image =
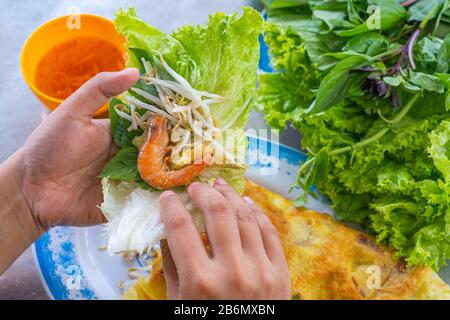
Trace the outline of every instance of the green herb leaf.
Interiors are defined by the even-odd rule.
[[[409,81],[414,84],[425,90],[430,91],[434,91],[442,94],[444,91],[444,85],[440,79],[438,77],[431,75],[419,72],[413,72],[411,71],[409,75]]]
[[[450,259],[449,219],[450,205],[449,159],[450,87],[448,35],[450,31],[450,1],[419,0],[409,8],[408,16],[413,23],[407,21],[407,13],[397,0],[382,1],[366,0],[326,1],[310,0],[294,6],[267,10],[269,22],[265,37],[277,73],[260,75],[258,106],[272,127],[285,128],[287,122],[300,131],[302,147],[309,151],[309,161],[300,168],[297,183],[306,190],[299,198],[295,205],[304,205],[313,184],[332,201],[332,206],[340,219],[363,224],[366,229],[376,235],[377,240],[393,248],[397,256],[403,258],[411,265],[425,265],[437,269]],[[413,58],[403,48],[425,18],[427,23],[413,46]],[[376,30],[370,28],[376,20],[368,11],[370,5],[378,5],[382,27]],[[417,67],[412,71],[411,58]],[[315,98],[315,105],[309,109],[309,105]],[[343,12],[347,16],[338,22]]]
[[[309,190],[310,187],[314,185],[317,181],[321,181],[326,180],[327,174],[328,174],[329,160],[328,152],[326,148],[322,148],[317,155],[308,162],[304,164],[306,166],[306,170],[302,172],[298,179],[299,184],[301,185],[304,190]]]
[[[447,34],[437,54],[437,62],[436,73],[445,73],[449,70],[450,58],[450,34]]]
[[[398,76],[394,77],[386,76],[387,77],[383,77],[383,81],[387,84],[391,86],[396,87],[400,86],[403,82],[404,80],[402,76]]]
[[[406,10],[394,0],[373,0],[369,3],[375,7],[372,8],[379,8],[379,10],[375,10],[375,12],[369,17],[367,21],[351,29],[337,32],[338,35],[344,37],[349,37],[375,30],[385,31],[393,28],[397,26],[401,21],[405,19],[407,14]],[[378,17],[380,24],[378,27],[376,24]]]
[[[375,56],[378,54],[387,50],[389,45],[389,41],[383,35],[374,32],[370,32],[362,35],[358,35],[349,39],[344,49],[348,50],[352,50],[356,52],[370,56]]]
[[[308,0],[262,0],[266,7],[272,9],[290,8],[291,7],[303,6],[308,5]]]
[[[436,71],[437,65],[437,59],[438,53],[442,46],[442,40],[434,37],[424,37],[419,40],[414,48],[414,58],[417,67],[416,71],[427,73],[432,73]]]
[[[446,111],[450,111],[450,74],[446,73],[447,74],[437,73],[436,76],[445,84],[447,91],[445,98],[445,107]]]
[[[417,2],[408,9],[408,18],[411,22],[411,20],[420,21],[424,20],[431,11],[435,8],[439,8],[445,1],[446,0],[422,0]],[[430,20],[435,18],[439,12],[439,10],[434,10],[434,11],[430,17],[429,15]]]
[[[351,87],[355,81],[361,80],[360,75],[356,73],[352,74],[350,72],[352,69],[361,67],[368,63],[368,57],[358,55],[356,56],[352,56],[345,59],[338,63],[323,80],[320,85],[317,94],[316,101],[313,108],[308,113],[315,113],[323,111],[332,106],[340,103],[347,95]]]
[[[141,180],[138,170],[136,165],[139,152],[137,148],[133,147],[121,148],[117,153],[106,165],[100,175],[101,179],[105,177],[116,180],[135,181]]]
[[[124,112],[129,114],[129,109],[121,100],[113,97],[110,101],[109,113],[109,117],[111,122],[111,129],[114,140],[118,146],[124,148],[128,147],[133,146],[132,141],[134,137],[142,135],[143,131],[139,129],[128,131],[128,128],[131,124],[131,122],[123,118],[118,115],[115,109],[116,106],[119,105],[123,106]]]

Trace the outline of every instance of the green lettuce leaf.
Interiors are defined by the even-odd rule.
[[[263,112],[266,120],[273,128],[283,128],[287,121],[298,122],[302,114],[311,104],[314,99],[314,93],[308,89],[312,87],[318,86],[318,71],[309,58],[307,53],[307,49],[299,35],[291,30],[286,30],[272,23],[267,23],[265,26],[266,35],[265,40],[269,46],[272,59],[272,65],[279,70],[283,70],[283,72],[269,73],[263,73],[258,76],[258,93],[256,103],[256,107]]]
[[[429,134],[431,144],[428,150],[430,156],[433,160],[436,167],[442,174],[445,180],[450,182],[450,121],[442,121],[438,127]]]
[[[206,25],[188,26],[181,27],[173,33],[173,37],[182,44],[190,59],[190,64],[194,66],[186,78],[194,88],[226,96],[226,102],[212,106],[211,115],[219,127],[225,123],[233,122],[231,128],[244,128],[247,121],[256,84],[255,78],[259,57],[259,46],[258,37],[261,31],[263,20],[258,12],[248,7],[244,7],[242,17],[220,13],[213,14]]]
[[[221,177],[234,187],[235,190],[239,193],[243,193],[244,189],[244,175],[248,168],[243,167],[239,168],[233,168],[225,165],[223,166],[210,166],[205,169],[201,176],[199,176],[198,181],[205,183],[212,184],[217,177]]]
[[[171,34],[167,34],[139,19],[133,8],[127,11],[121,10],[117,12],[115,22],[117,30],[126,38],[130,56],[127,66],[139,68],[144,73],[141,57],[152,62],[154,54],[160,54],[171,67],[188,81],[194,89],[211,92],[226,97],[223,103],[214,104],[211,108],[211,115],[216,126],[220,127],[225,125],[229,128],[237,130],[236,135],[245,140],[244,128],[249,116],[256,85],[255,78],[259,56],[259,44],[258,39],[264,21],[258,12],[248,7],[243,7],[243,14],[239,17],[235,14],[227,15],[223,13],[216,13],[210,16],[208,22],[204,25],[191,25],[180,27]],[[120,100],[112,100],[110,113],[113,135],[117,144],[122,147],[132,146],[138,136],[143,134],[142,130],[128,131],[129,121],[119,118],[113,107],[119,103],[126,105],[127,96]],[[216,174],[223,174],[227,176],[230,183],[237,189],[241,190],[243,185],[243,171],[239,168],[230,167],[225,170],[216,170]],[[154,95],[156,94],[154,86],[146,84],[141,80],[134,86]],[[164,79],[171,80],[171,76],[157,66],[160,76]],[[210,175],[212,168],[203,172],[202,175]],[[130,90],[128,94],[143,100]],[[116,161],[115,166],[119,167],[124,162]],[[245,142],[241,142],[240,146],[246,146]],[[130,170],[123,167],[124,171]],[[235,174],[237,178],[232,178]]]
[[[125,36],[130,48],[138,48],[145,51],[150,56],[157,52],[161,54],[169,65],[178,73],[184,77],[196,90],[203,90],[224,96],[228,99],[223,103],[214,105],[211,110],[212,116],[218,127],[232,122],[231,128],[244,128],[247,121],[256,84],[255,77],[259,56],[259,46],[258,37],[261,31],[263,20],[258,12],[248,7],[243,7],[243,14],[239,17],[235,14],[229,15],[218,13],[211,15],[206,25],[191,25],[181,27],[169,35],[148,24],[137,17],[133,9],[126,12],[120,9],[116,16],[115,22],[118,32]],[[129,60],[129,66],[143,68],[137,58]]]
[[[259,36],[263,22],[261,15],[253,9],[245,7],[242,15],[218,13],[211,15],[208,22],[204,25],[181,27],[171,34],[167,34],[139,19],[133,8],[127,11],[119,10],[116,15],[115,24],[118,32],[126,38],[129,54],[128,66],[138,68],[142,75],[145,71],[141,58],[151,62],[163,80],[172,80],[171,76],[162,68],[155,56],[160,55],[175,71],[186,79],[193,88],[221,95],[226,98],[222,103],[211,106],[211,114],[215,125],[219,127],[226,125],[235,131],[223,133],[226,139],[234,138],[235,143],[229,148],[246,148],[246,137],[244,133],[244,127],[247,121],[256,85],[256,74],[259,55]],[[137,166],[139,149],[144,137],[144,132],[140,129],[128,131],[131,122],[119,116],[120,111],[130,115],[130,109],[127,104],[129,97],[146,100],[130,91],[110,101],[110,112],[111,128],[115,143],[122,149],[106,164],[101,174],[104,198],[101,209],[108,220],[106,227],[108,238],[108,249],[111,254],[126,251],[144,252],[165,236],[164,228],[159,215],[159,196],[162,191],[152,189],[141,179]],[[243,178],[246,168],[242,166],[225,166],[211,165],[204,170],[198,180],[210,183],[220,175],[239,191],[243,192]],[[189,211],[196,217],[200,216],[188,198],[184,187],[172,189],[177,192]],[[156,96],[155,87],[140,80],[133,86]]]
[[[137,48],[148,51],[150,53],[149,49],[158,50],[158,52],[162,54],[167,62],[172,66],[176,64],[178,73],[182,69],[187,69],[185,53],[181,44],[171,36],[150,25],[137,17],[134,8],[129,8],[127,12],[120,8],[116,14],[114,22],[118,33],[122,34],[126,39],[128,48]],[[139,68],[141,67],[141,62],[136,59],[131,58],[128,62],[128,66]]]
[[[308,151],[308,162],[300,173],[297,184],[308,190],[314,182],[319,191],[329,197],[339,219],[359,223],[375,235],[378,241],[392,247],[399,258],[405,259],[410,265],[427,265],[436,269],[446,264],[450,254],[449,126],[450,116],[449,39],[450,13],[448,0],[418,0],[413,5],[402,7],[398,0],[323,1],[319,0],[293,1],[286,5],[272,6],[273,1],[266,0],[268,22],[265,37],[276,73],[260,75],[257,104],[271,127],[283,129],[288,123],[300,131],[302,148]],[[377,11],[369,10],[371,4],[379,7],[381,28],[373,29]],[[412,57],[403,50],[413,34],[418,35],[412,47]],[[418,34],[417,29],[421,21],[423,30]],[[299,198],[296,204],[303,205],[304,198]]]

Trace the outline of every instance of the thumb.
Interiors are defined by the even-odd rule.
[[[139,71],[134,68],[129,68],[124,70],[116,72],[101,72],[86,82],[76,91],[72,95],[66,99],[58,109],[69,111],[74,115],[81,117],[92,117],[98,109],[112,97],[122,93],[139,80]]]

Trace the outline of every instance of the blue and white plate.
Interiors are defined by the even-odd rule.
[[[35,260],[40,270],[42,281],[50,298],[61,300],[76,299],[117,299],[121,297],[122,292],[119,286],[120,282],[129,280],[127,272],[130,267],[139,266],[139,261],[126,259],[121,256],[110,256],[107,251],[101,250],[106,244],[101,225],[87,228],[65,227],[55,227],[43,235],[34,245]],[[302,191],[298,189],[288,192],[291,185],[295,180],[299,165],[305,161],[306,157],[303,153],[289,147],[249,135],[249,142],[247,158],[249,169],[246,175],[249,179],[271,190],[291,199],[295,199]],[[311,199],[308,205],[311,209],[321,212],[333,213],[324,200]]]

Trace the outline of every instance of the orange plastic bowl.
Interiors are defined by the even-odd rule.
[[[51,110],[54,110],[63,100],[49,96],[38,89],[35,84],[36,73],[38,65],[44,55],[55,46],[72,39],[80,37],[93,37],[107,41],[112,44],[126,57],[125,40],[122,36],[115,31],[114,22],[103,17],[90,14],[79,14],[79,28],[68,28],[74,20],[73,16],[63,16],[46,22],[31,34],[23,46],[20,59],[20,64],[23,76],[26,82],[38,99]],[[104,116],[109,108],[107,103],[96,112],[95,116]]]

